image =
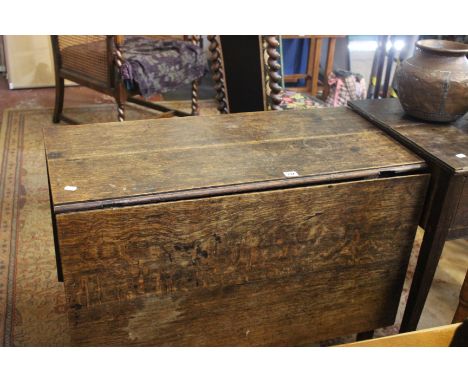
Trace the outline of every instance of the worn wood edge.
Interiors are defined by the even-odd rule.
[[[241,116],[246,116],[246,117],[258,115],[258,113],[268,113],[266,112],[250,111],[252,112],[243,112],[227,114],[221,114],[205,115],[201,117],[206,121],[210,120],[229,119],[237,119]],[[111,121],[113,122],[84,123],[78,126],[66,125],[61,126],[61,129],[72,128],[91,128],[102,129],[108,126],[119,127],[125,129],[125,125],[121,126],[120,122]],[[281,115],[290,114],[297,114],[298,112],[306,114],[318,112],[314,109],[304,110],[291,109],[289,110],[282,110]],[[319,110],[329,113],[331,115],[338,109],[345,110],[350,109],[342,105],[342,107],[332,108],[323,108]],[[108,107],[114,104],[102,104],[98,105],[91,105],[88,107],[99,108]],[[55,130],[56,125],[42,127],[46,132],[49,130]],[[143,120],[125,121],[129,123],[147,122],[152,120],[150,119]],[[31,108],[25,110],[53,110],[53,108],[46,109],[42,108]],[[79,110],[82,108],[76,107],[72,107],[68,108],[64,108],[64,110]],[[174,118],[170,121],[177,124],[179,119]],[[188,115],[188,118],[198,118],[199,116]],[[154,120],[155,124],[154,127],[157,127],[157,120]],[[11,112],[18,109],[10,108]],[[142,106],[138,105],[136,107],[144,108]],[[372,123],[370,127],[376,127]],[[187,121],[191,119],[183,118]],[[204,102],[208,100],[200,100]]]
[[[464,203],[463,192],[464,188],[468,185],[467,181],[468,177],[461,175],[460,177],[460,175],[456,178],[461,179],[462,182],[461,187],[461,191],[458,195],[458,200],[455,207],[454,211],[456,211],[453,215],[450,221],[449,226],[451,228],[459,229],[462,228],[466,228],[468,227],[460,226],[454,226],[455,220],[457,215],[457,211],[458,211],[460,207],[460,203]],[[450,236],[450,231],[449,234]]]
[[[439,166],[446,170],[451,174],[453,174],[460,171],[433,155],[417,144],[410,140],[387,124],[381,121],[365,110],[359,105],[359,101],[348,101],[348,105],[352,110],[377,126],[392,137],[416,154],[426,159],[435,163]],[[397,127],[403,127],[408,125],[402,124]],[[462,169],[461,169],[461,172],[468,172]]]
[[[114,153],[105,153],[88,155],[84,154],[67,156],[66,158],[61,157],[57,158],[52,155],[51,154],[56,152],[52,150],[47,150],[47,155],[50,163],[56,163],[65,162],[76,159],[98,158],[109,157],[119,157],[123,155],[136,155],[148,153],[180,152],[198,149],[234,148],[241,146],[259,146],[272,143],[270,144],[293,142],[310,141],[333,138],[337,136],[334,134],[324,134],[320,135],[305,135],[294,137],[288,137],[264,139],[260,141],[256,140],[250,140],[234,142],[216,143],[205,145],[200,144],[188,146],[179,146],[164,148],[151,149],[147,148],[140,150],[136,150]],[[356,132],[342,133],[339,138],[344,137],[360,136],[360,133]],[[372,132],[373,135],[388,138],[385,132],[377,130]],[[423,163],[423,160],[418,157],[412,152],[410,152],[411,156]],[[158,117],[161,118],[162,114]]]
[[[468,227],[459,227],[455,226],[457,227],[452,227],[450,228],[448,233],[447,240],[454,240],[458,239],[465,238],[468,236]]]
[[[331,183],[343,183],[351,181],[390,177],[391,176],[404,175],[406,176],[427,173],[427,167],[426,163],[418,163],[405,165],[385,167],[380,167],[375,169],[357,170],[353,171],[292,178],[279,179],[257,182],[210,187],[170,192],[146,194],[127,197],[89,201],[66,203],[54,205],[54,213],[57,214],[82,211],[138,205],[154,203],[167,202],[243,193],[274,190],[284,188],[288,188],[304,186],[319,185]]]
[[[444,347],[449,346],[456,330],[461,324],[454,324],[406,333],[368,340],[341,345],[338,347]]]
[[[50,209],[50,217],[52,225],[53,239],[54,244],[55,256],[57,271],[57,279],[60,283],[64,281],[61,257],[61,253],[59,244],[58,239],[58,228],[57,224],[56,215],[54,212],[54,208],[52,190],[50,179],[49,169],[47,156],[45,150],[44,151],[46,166],[47,178]]]

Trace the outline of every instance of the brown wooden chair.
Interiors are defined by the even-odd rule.
[[[51,36],[54,60],[56,87],[56,96],[53,122],[58,123],[62,120],[75,125],[79,122],[63,115],[64,94],[65,90],[64,81],[66,79],[114,97],[116,101],[119,121],[125,121],[125,102],[131,102],[163,112],[163,116],[169,116],[174,115],[179,116],[198,115],[199,110],[198,103],[198,78],[192,82],[191,105],[192,110],[191,114],[178,110],[174,110],[159,104],[147,101],[138,97],[138,93],[127,91],[120,76],[119,69],[124,61],[121,49],[125,36],[85,35],[67,35],[59,36]],[[174,39],[190,41],[196,45],[200,45],[200,36],[193,35],[191,36],[151,36],[151,38],[166,39]]]
[[[328,92],[328,85],[326,82],[328,76],[333,70],[336,39],[344,36],[308,35],[283,35],[281,39],[289,39],[306,38],[310,39],[310,42],[306,73],[297,73],[285,75],[284,80],[285,83],[295,83],[302,79],[305,80],[305,86],[297,87],[288,87],[287,89],[292,91],[308,93],[313,96],[317,96],[320,89],[322,89],[322,99],[326,99]],[[324,77],[325,81],[322,84],[319,80],[320,64],[323,40],[328,38],[327,54],[324,72]]]

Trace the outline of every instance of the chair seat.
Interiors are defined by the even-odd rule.
[[[174,40],[156,40],[139,36],[127,36],[122,48],[124,59],[124,64],[121,70],[122,77],[125,81],[128,90],[133,90],[133,86],[137,87],[139,93],[145,97],[151,96],[155,94],[171,91],[183,85],[189,84],[193,81],[202,77],[204,73],[206,65],[206,60],[202,48],[188,41]]]
[[[317,98],[313,96],[288,90],[284,90],[279,94],[282,99],[280,104],[280,108],[284,110],[297,109],[308,109],[321,108],[326,107],[325,103]]]
[[[138,93],[145,97],[168,92],[202,77],[206,66],[206,60],[202,48],[188,41],[176,40],[156,40],[139,36],[126,36],[122,48],[124,64],[121,70],[121,74],[127,88],[132,93]],[[98,41],[66,47],[62,52],[63,67],[94,78],[104,83],[108,83],[108,66],[106,52],[106,40]],[[94,58],[92,65],[83,63],[83,56]]]

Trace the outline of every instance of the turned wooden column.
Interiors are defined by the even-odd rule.
[[[125,104],[127,96],[126,95],[126,91],[124,86],[123,81],[120,80],[120,76],[117,76],[117,81],[115,85],[115,97],[117,104],[118,117],[118,121],[123,122],[125,119]],[[120,35],[118,36],[114,36],[114,44],[115,48],[114,55],[114,59],[119,73],[120,73],[120,69],[123,63],[123,58],[121,50],[121,47],[124,41],[124,36]]]
[[[280,110],[280,104],[282,99],[280,94],[282,89],[281,82],[282,77],[281,76],[280,54],[278,50],[280,44],[277,36],[265,36],[264,38],[267,44],[266,48],[267,56],[268,85],[270,90],[269,99],[270,108],[273,110]]]
[[[211,53],[211,66],[212,76],[215,83],[216,97],[218,104],[218,110],[223,114],[229,113],[228,104],[226,94],[225,82],[224,75],[222,54],[219,39],[219,37],[214,35],[209,35],[208,39],[210,43],[209,49]]]
[[[191,114],[194,115],[199,115],[199,105],[198,101],[199,83],[199,79],[195,79],[197,80],[192,81],[191,92]],[[198,35],[192,35],[191,37],[191,41],[194,45],[199,46],[200,44],[200,36]]]
[[[217,98],[220,103],[220,109],[231,113],[261,111],[276,109],[280,101],[278,96],[281,89],[280,84],[281,80],[278,48],[279,43],[275,36],[243,35],[223,35],[219,36],[210,36],[212,56],[212,68],[218,92]]]

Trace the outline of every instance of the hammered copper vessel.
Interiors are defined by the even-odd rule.
[[[416,50],[414,56],[403,62],[396,71],[396,85],[399,99],[406,113],[417,118],[429,121],[446,122],[453,121],[462,116],[468,111],[468,61],[466,57],[468,53],[468,45],[452,41],[436,40],[421,40],[416,43]]]

